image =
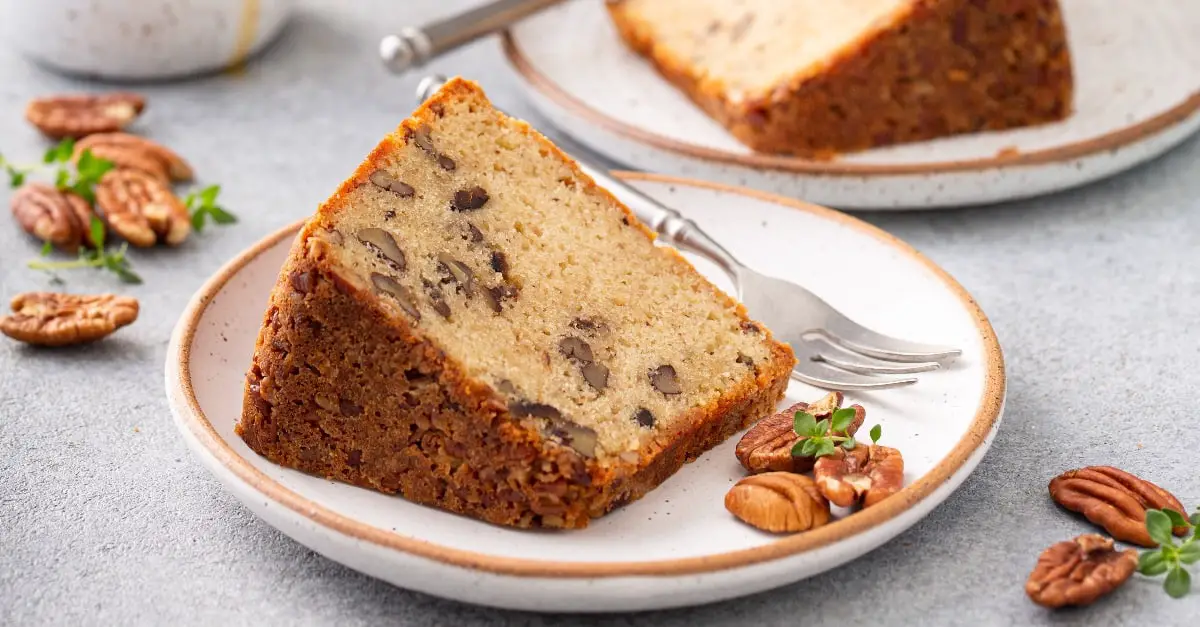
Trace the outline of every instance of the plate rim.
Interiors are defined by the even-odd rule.
[[[1084,158],[1108,151],[1119,150],[1185,121],[1200,110],[1200,87],[1173,107],[1140,122],[1119,128],[1097,136],[1038,150],[1013,154],[999,154],[988,157],[908,164],[859,164],[837,160],[823,161],[763,153],[741,154],[689,143],[627,124],[596,109],[567,91],[535,68],[516,40],[511,27],[500,34],[502,49],[510,65],[528,85],[566,111],[623,138],[689,158],[756,169],[781,171],[799,174],[831,176],[926,175],[982,171],[1007,167],[1055,164]]]
[[[725,571],[786,558],[834,544],[890,522],[926,498],[961,469],[972,454],[987,442],[987,436],[1000,418],[1006,391],[1005,367],[999,341],[987,317],[967,291],[941,267],[898,238],[864,221],[828,208],[759,191],[679,177],[614,170],[621,179],[693,187],[746,196],[801,211],[805,211],[866,233],[924,266],[954,294],[973,319],[983,345],[985,365],[985,384],[977,410],[965,434],[933,468],[885,502],[812,531],[788,536],[761,546],[704,556],[645,561],[605,562],[558,561],[500,556],[441,545],[369,525],[325,507],[275,481],[238,453],[218,434],[200,406],[191,381],[190,355],[200,320],[215,296],[236,274],[265,251],[294,235],[309,218],[290,223],[261,239],[226,263],[197,291],[181,316],[173,335],[174,354],[167,354],[168,394],[180,425],[186,427],[196,440],[223,467],[257,494],[292,511],[318,526],[359,541],[449,565],[482,572],[523,577],[602,578],[687,575]]]

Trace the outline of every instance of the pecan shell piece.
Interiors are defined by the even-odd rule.
[[[0,317],[0,332],[18,341],[41,346],[62,346],[98,340],[135,321],[139,311],[138,301],[132,298],[109,294],[95,295],[84,295],[43,292],[18,294],[11,302],[12,315]]]
[[[93,214],[90,203],[74,193],[61,191],[50,185],[35,182],[27,184],[15,192],[9,202],[15,219],[26,232],[45,242],[49,242],[61,250],[71,253],[77,252],[81,244],[94,245],[90,236],[90,221]]]
[[[813,414],[818,420],[826,418],[841,406],[844,396],[839,392],[834,392],[813,403],[799,402],[778,413],[760,421],[741,438],[735,448],[735,455],[741,464],[751,473],[778,471],[803,473],[812,469],[815,461],[812,457],[792,456],[792,447],[804,438],[794,433],[794,414],[803,411]],[[847,430],[849,435],[856,433],[865,420],[865,409],[858,405],[852,405],[856,416]]]
[[[185,241],[191,231],[191,224],[187,209],[164,181],[135,170],[119,170],[109,171],[96,186],[97,204],[110,228],[134,246],[143,247],[153,246],[160,239],[169,245],[177,245]]]
[[[1153,483],[1114,467],[1093,466],[1065,472],[1052,480],[1049,485],[1050,495],[1061,507],[1084,515],[1090,522],[1104,528],[1114,539],[1146,547],[1158,546],[1150,537],[1145,526],[1146,509],[1173,509],[1181,513],[1187,512],[1177,498]],[[1184,535],[1187,528],[1175,528],[1175,535]]]
[[[119,131],[135,119],[145,108],[145,99],[137,94],[125,92],[104,94],[68,94],[37,98],[29,102],[25,111],[25,118],[49,138],[58,139],[69,137],[78,139],[96,133]]]
[[[1026,594],[1037,604],[1050,608],[1087,605],[1118,588],[1126,582],[1136,569],[1138,564],[1137,552],[1132,549],[1120,551],[1115,550],[1113,540],[1096,534],[1084,534],[1072,540],[1058,543],[1045,550],[1041,555],[1025,586]]]
[[[827,524],[830,518],[829,503],[821,496],[812,480],[806,476],[787,472],[771,472],[746,477],[735,484],[725,497],[725,505],[727,510],[742,521],[762,530],[777,533],[791,533],[809,530]]]

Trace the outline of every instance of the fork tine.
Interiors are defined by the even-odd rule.
[[[841,391],[878,390],[911,385],[918,381],[916,377],[902,378],[889,378],[861,375],[836,369],[817,362],[810,361],[803,366],[799,364],[792,371],[791,378],[819,388]]]
[[[839,369],[854,373],[867,375],[878,374],[911,374],[931,371],[940,369],[941,365],[936,362],[889,362],[859,355],[852,360],[847,360],[823,353],[816,356],[815,361],[826,363]]]
[[[798,361],[791,374],[792,378],[820,388],[843,391],[884,389],[910,385],[917,382],[916,378],[898,378],[867,376],[835,368],[822,362],[813,342],[804,342],[792,345]]]
[[[878,333],[855,322],[841,314],[831,310],[827,315],[825,328],[815,330],[832,343],[858,353],[883,360],[897,362],[937,362],[950,361],[959,356],[962,351],[956,348],[912,342]]]
[[[868,375],[877,374],[910,374],[938,370],[942,366],[937,362],[899,362],[883,360],[857,353],[829,341],[822,335],[806,341],[811,347],[812,359],[851,372]]]

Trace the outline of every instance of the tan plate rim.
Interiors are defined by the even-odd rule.
[[[742,154],[691,144],[632,126],[599,111],[564,90],[546,76],[535,69],[517,45],[511,31],[502,32],[502,43],[505,54],[513,68],[531,86],[547,98],[576,115],[611,132],[637,142],[692,158],[758,169],[776,170],[803,174],[833,176],[928,175],[1066,162],[1122,148],[1186,120],[1200,109],[1200,89],[1169,109],[1143,121],[1091,138],[1039,150],[981,158],[910,164],[858,164],[839,161],[817,161],[794,157],[760,153]]]
[[[605,563],[556,561],[503,557],[447,547],[373,527],[335,512],[283,486],[253,466],[218,435],[200,407],[191,382],[190,353],[200,319],[217,293],[248,263],[281,241],[294,236],[304,221],[291,224],[262,239],[221,268],[199,291],[181,317],[178,348],[179,389],[189,409],[178,416],[199,442],[223,466],[264,497],[321,526],[362,541],[460,568],[515,576],[589,578],[636,576],[667,576],[703,573],[742,567],[795,555],[840,541],[894,519],[941,487],[985,441],[999,418],[1005,394],[1005,369],[999,342],[986,316],[963,287],[942,269],[906,243],[876,227],[845,214],[827,208],[748,189],[675,177],[618,171],[620,178],[703,188],[742,195],[812,213],[864,232],[921,263],[950,289],[973,316],[985,351],[985,385],[981,401],[967,433],[934,468],[893,496],[872,507],[815,530],[783,538],[763,546],[707,556],[654,561]]]

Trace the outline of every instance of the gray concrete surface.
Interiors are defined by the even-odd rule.
[[[1200,501],[1196,392],[1200,387],[1200,140],[1114,180],[1069,193],[996,207],[919,214],[864,216],[920,248],[962,282],[991,316],[1006,352],[1010,376],[1009,410],[992,450],[961,490],[914,528],[872,554],[816,579],[740,600],[679,611],[608,617],[541,616],[479,608],[396,589],[321,558],[252,516],[192,459],[171,423],[161,381],[169,333],[191,293],[224,261],[263,235],[312,211],[368,149],[408,111],[416,77],[386,77],[374,59],[377,37],[387,30],[465,5],[464,1],[309,1],[279,43],[240,76],[216,76],[181,83],[140,86],[152,104],[137,129],[174,147],[193,161],[204,182],[221,182],[224,200],[242,222],[195,237],[184,248],[135,254],[145,285],[127,288],[98,273],[70,274],[71,290],[121,290],[142,299],[143,319],[108,342],[52,353],[0,341],[0,624],[149,625],[553,625],[586,624],[651,625],[880,625],[1195,624],[1200,612],[1200,589],[1184,601],[1170,601],[1153,581],[1135,580],[1114,596],[1086,610],[1051,614],[1027,602],[1023,583],[1041,548],[1090,529],[1086,523],[1055,508],[1046,496],[1046,481],[1063,468],[1109,462],[1167,485],[1192,507]],[[87,86],[32,67],[0,42],[0,151],[13,157],[39,155],[45,144],[20,118],[28,97]],[[440,60],[433,69],[479,78],[497,102],[520,114],[532,115],[491,40]],[[48,286],[44,277],[22,266],[39,248],[9,223],[0,228],[0,297]]]

